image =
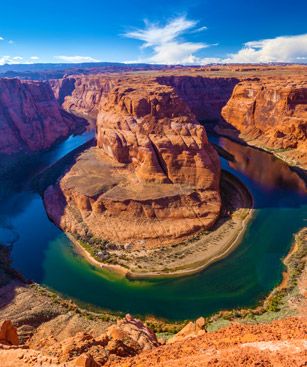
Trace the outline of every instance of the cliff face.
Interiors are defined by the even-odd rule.
[[[66,137],[79,127],[85,126],[85,121],[77,118],[64,111],[58,104],[48,83],[42,82],[26,82],[15,79],[0,79],[0,153],[9,154],[20,152],[33,152],[49,148],[54,143],[58,140]]]
[[[296,82],[289,83],[281,80],[247,81],[242,82],[235,87],[231,97],[226,105],[222,110],[222,117],[231,125],[236,128],[242,138],[252,144],[269,149],[276,150],[292,150],[281,154],[290,155],[289,161],[293,155],[293,159],[303,166],[307,166],[307,146],[306,142],[307,136],[307,87],[305,81],[298,78]]]
[[[239,79],[229,77],[213,78],[202,76],[193,76],[184,75],[180,76],[168,76],[158,77],[157,82],[174,87],[177,93],[188,105],[199,121],[219,121],[221,118],[221,111],[228,101],[236,84],[239,82]]]
[[[307,125],[306,108],[306,83],[303,76],[304,68],[297,69],[289,67],[284,70],[275,67],[269,68],[242,68],[231,67],[214,70],[191,69],[183,71],[163,72],[152,73],[152,78],[162,86],[169,86],[173,88],[178,96],[186,103],[199,121],[203,121],[207,129],[214,129],[216,132],[241,138],[251,144],[267,149],[273,149],[274,153],[291,164],[307,167],[306,136]],[[87,116],[96,119],[100,103],[103,97],[107,95],[112,88],[121,83],[122,79],[137,80],[139,76],[126,74],[122,75],[118,74],[112,75],[99,75],[70,77],[63,79],[63,87],[53,87],[65,109],[74,113]],[[66,87],[70,84],[75,80],[74,91]]]
[[[45,194],[46,207],[51,218],[65,230],[84,236],[88,234],[114,243],[152,246],[158,246],[177,242],[198,231],[212,226],[218,217],[220,209],[219,181],[220,175],[220,167],[217,154],[208,142],[204,128],[198,124],[190,109],[171,87],[158,85],[154,80],[144,78],[120,83],[101,99],[97,121],[97,148],[84,153],[56,187],[49,188]]]
[[[65,110],[74,114],[82,116],[92,119],[96,119],[100,102],[103,96],[105,96],[116,83],[116,79],[109,76],[90,75],[88,76],[83,76],[67,77],[60,80],[51,80],[50,83],[56,97]]]

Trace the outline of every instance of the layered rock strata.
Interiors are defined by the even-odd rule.
[[[143,78],[138,84],[133,80],[118,83],[101,99],[97,121],[97,147],[84,152],[66,175],[57,184],[47,190],[44,197],[48,213],[52,220],[65,230],[85,238],[92,237],[106,240],[113,243],[138,246],[159,246],[180,241],[201,230],[212,227],[218,217],[221,204],[219,192],[220,164],[217,154],[208,141],[205,130],[197,121],[187,104],[180,98],[172,87],[159,85],[155,80]]]
[[[118,83],[117,78],[106,75],[102,76],[96,75],[97,76],[90,75],[88,76],[74,76],[68,77],[58,80],[50,80],[49,82],[56,97],[65,110],[79,116],[84,116],[88,119],[96,120],[101,99],[108,94],[111,88]]]
[[[151,76],[157,83],[172,87],[190,108],[198,120],[203,122],[208,129],[214,128],[216,132],[244,140],[253,145],[268,149],[292,165],[299,165],[306,169],[306,89],[306,67],[302,66],[276,67],[221,66],[216,68],[191,68],[182,70],[151,72]],[[96,119],[101,99],[114,86],[126,79],[141,80],[141,76],[137,74],[100,74],[102,75],[72,76],[63,79],[63,87],[61,81],[53,84],[53,89],[66,110],[81,115],[86,115]],[[66,86],[75,81],[74,89],[70,90]]]
[[[0,79],[0,153],[7,154],[11,154],[20,152],[25,153],[34,152],[50,148],[55,142],[68,136],[73,132],[81,128],[86,124],[85,120],[75,117],[62,109],[55,98],[48,82],[27,82],[16,79]]]
[[[210,122],[217,122],[221,120],[221,111],[228,101],[236,84],[239,82],[240,79],[228,77],[212,78],[198,75],[194,76],[184,75],[176,75],[172,76],[163,76],[156,78],[159,83],[171,86],[175,89],[177,93],[188,105],[199,121]]]
[[[299,78],[294,82],[288,82],[281,80],[260,80],[246,81],[242,82],[235,87],[231,97],[222,110],[222,117],[238,131],[240,137],[250,144],[269,149],[278,153],[293,164],[297,163],[303,167],[307,167],[307,86],[305,81]]]

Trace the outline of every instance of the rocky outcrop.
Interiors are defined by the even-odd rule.
[[[131,357],[146,350],[150,350],[159,346],[157,339],[154,333],[139,320],[127,315],[124,319],[119,320],[97,336],[82,331],[76,332],[71,336],[58,340],[45,329],[45,334],[40,333],[40,337],[35,335],[24,344],[17,348],[18,342],[18,336],[10,321],[6,321],[3,325],[0,332],[0,362],[2,367],[13,366],[20,358],[25,366],[34,366],[41,362],[46,366],[50,365],[54,366],[97,367],[101,366],[121,358]],[[39,326],[42,329],[44,325]]]
[[[195,337],[206,334],[205,325],[205,320],[202,316],[195,321],[195,322],[191,321],[187,324],[176,334],[167,341],[168,345],[169,344],[180,341],[190,338]]]
[[[90,75],[88,76],[76,76],[66,77],[60,80],[53,80],[49,81],[56,97],[65,110],[79,116],[83,116],[89,119],[97,120],[96,119],[102,97],[109,93],[110,89],[117,83],[117,78],[109,76]]]
[[[61,108],[54,97],[52,90],[47,82],[27,82],[16,79],[0,79],[0,127],[1,131],[0,140],[0,153],[9,154],[21,152],[34,152],[50,148],[55,142],[66,137],[75,131],[84,128],[86,122],[68,113]]]
[[[12,320],[6,320],[2,322],[2,324],[0,328],[0,343],[3,344],[13,345],[17,345],[19,344],[19,340],[16,327],[14,327],[11,321]]]
[[[267,324],[241,324],[233,323],[230,327],[223,328],[215,332],[205,333],[199,336],[186,339],[162,346],[150,351],[146,351],[132,358],[123,359],[116,363],[110,364],[113,367],[134,367],[138,366],[147,367],[155,366],[158,367],[193,367],[208,366],[231,367],[248,367],[261,365],[264,366],[298,367],[303,365],[306,358],[306,318],[290,318],[282,320],[274,321]]]
[[[44,195],[47,211],[52,220],[66,231],[86,237],[93,237],[124,245],[130,244],[136,246],[159,246],[180,241],[201,230],[212,227],[218,217],[221,205],[219,191],[220,168],[218,156],[208,141],[205,130],[196,120],[189,107],[176,93],[172,87],[162,86],[150,78],[143,78],[137,81],[133,79],[120,82],[108,93],[101,98],[97,120],[97,148],[88,150],[80,156],[77,162],[57,185],[48,189]]]
[[[240,137],[250,144],[254,145],[275,151],[281,151],[279,154],[288,156],[288,161],[295,164],[296,162],[302,166],[307,167],[307,86],[303,79],[298,77],[296,81],[290,82],[283,80],[260,80],[246,81],[242,82],[235,87],[231,97],[226,105],[222,110],[222,117],[238,131]],[[291,149],[291,154],[286,152]]]

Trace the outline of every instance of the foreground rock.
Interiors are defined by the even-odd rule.
[[[0,358],[1,366],[6,367],[15,365],[22,366],[34,366],[40,363],[44,365],[92,367],[99,367],[121,358],[131,357],[143,351],[151,349],[158,346],[159,344],[154,333],[149,329],[140,321],[131,317],[130,315],[126,315],[126,317],[108,328],[101,334],[95,337],[91,334],[84,332],[77,332],[72,336],[64,338],[60,340],[50,334],[47,326],[43,324],[39,327],[44,329],[44,335],[39,331],[24,344],[17,347],[18,343],[16,328],[13,327],[10,321],[6,321],[2,324],[1,331],[5,330],[5,340],[0,339]]]
[[[0,140],[0,153],[9,154],[34,152],[50,148],[56,142],[67,137],[72,133],[85,127],[85,120],[76,117],[65,111],[60,107],[53,94],[52,90],[47,82],[22,81],[17,79],[0,79],[0,127],[1,131]]]
[[[120,367],[134,367],[138,366],[147,367],[196,367],[205,366],[236,367],[240,366],[244,367],[257,366],[275,366],[286,367],[291,366],[296,367],[303,366],[306,360],[307,345],[306,344],[306,332],[307,322],[306,318],[290,318],[280,321],[275,321],[269,324],[255,325],[232,324],[231,326],[212,333],[205,333],[201,336],[193,337],[162,346],[151,351],[144,352],[133,358],[132,357],[110,365]]]
[[[129,79],[113,88],[101,99],[97,121],[97,148],[92,148],[81,155],[76,163],[57,185],[49,188],[44,195],[47,212],[52,220],[65,230],[79,236],[83,239],[94,238],[122,245],[131,245],[135,247],[148,247],[176,243],[201,230],[212,227],[219,215],[221,203],[219,192],[220,167],[217,154],[208,141],[205,130],[196,120],[190,109],[171,87],[160,85],[150,78],[144,78],[137,81]]]
[[[3,344],[14,345],[18,345],[19,343],[18,334],[17,336],[17,331],[16,327],[14,327],[11,321],[12,320],[5,320],[0,326],[0,343]]]

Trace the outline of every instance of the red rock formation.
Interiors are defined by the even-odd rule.
[[[239,79],[232,77],[225,78],[223,77],[209,77],[202,75],[199,72],[199,75],[183,75],[165,76],[157,77],[157,82],[174,87],[177,93],[188,105],[199,121],[204,121],[208,122],[219,121],[221,118],[221,111],[228,101],[232,93],[234,87],[239,81]]]
[[[126,359],[122,359],[114,363],[107,363],[107,366],[118,367],[135,367],[139,366],[146,367],[198,367],[205,366],[228,367],[274,366],[287,367],[298,367],[303,366],[306,361],[306,326],[307,328],[306,318],[290,318],[271,322],[267,324],[237,324],[235,323],[228,327],[215,332],[205,333],[199,336],[189,338],[159,347],[149,351],[145,351],[135,357]]]
[[[242,138],[252,144],[262,147],[274,150],[287,149],[295,149],[294,158],[300,164],[307,167],[307,87],[305,81],[298,78],[295,82],[288,82],[285,80],[270,80],[246,81],[242,82],[236,86],[230,99],[222,111],[222,115],[225,120],[238,130]]]
[[[60,80],[53,80],[49,81],[56,97],[65,110],[79,116],[84,116],[90,119],[96,119],[100,102],[103,96],[105,96],[116,82],[116,78],[109,76],[90,75],[88,76],[83,76],[67,77]]]
[[[139,320],[127,315],[124,319],[119,320],[108,328],[103,333],[96,337],[85,332],[78,332],[74,335],[59,341],[48,335],[48,327],[44,336],[37,341],[34,334],[34,343],[31,338],[26,345],[22,345],[18,348],[11,345],[2,345],[2,340],[0,340],[0,363],[1,367],[18,366],[35,366],[39,365],[48,366],[93,367],[99,367],[104,365],[109,361],[119,358],[131,357],[143,351],[152,349],[160,345],[154,333]],[[11,333],[11,326],[10,322],[6,322],[5,327],[6,332],[5,337],[11,341],[12,336],[8,337],[8,329]]]
[[[159,85],[149,77],[121,82],[101,99],[97,121],[97,148],[84,153],[57,187],[49,188],[45,194],[46,207],[50,217],[65,230],[82,236],[89,235],[122,244],[132,244],[163,245],[177,242],[202,229],[211,227],[218,217],[220,208],[219,183],[220,169],[218,157],[214,149],[208,142],[204,128],[198,124],[190,109],[171,87]]]
[[[42,150],[48,148],[57,141],[66,137],[78,128],[86,125],[84,121],[69,114],[60,108],[47,82],[35,82],[21,81],[17,79],[0,79],[0,153],[10,154],[18,152],[32,152]]]
[[[3,321],[1,326],[0,329],[0,342],[1,344],[18,345],[19,343],[18,334],[17,336],[17,331],[16,326],[15,328],[10,320],[6,320],[4,321]]]

